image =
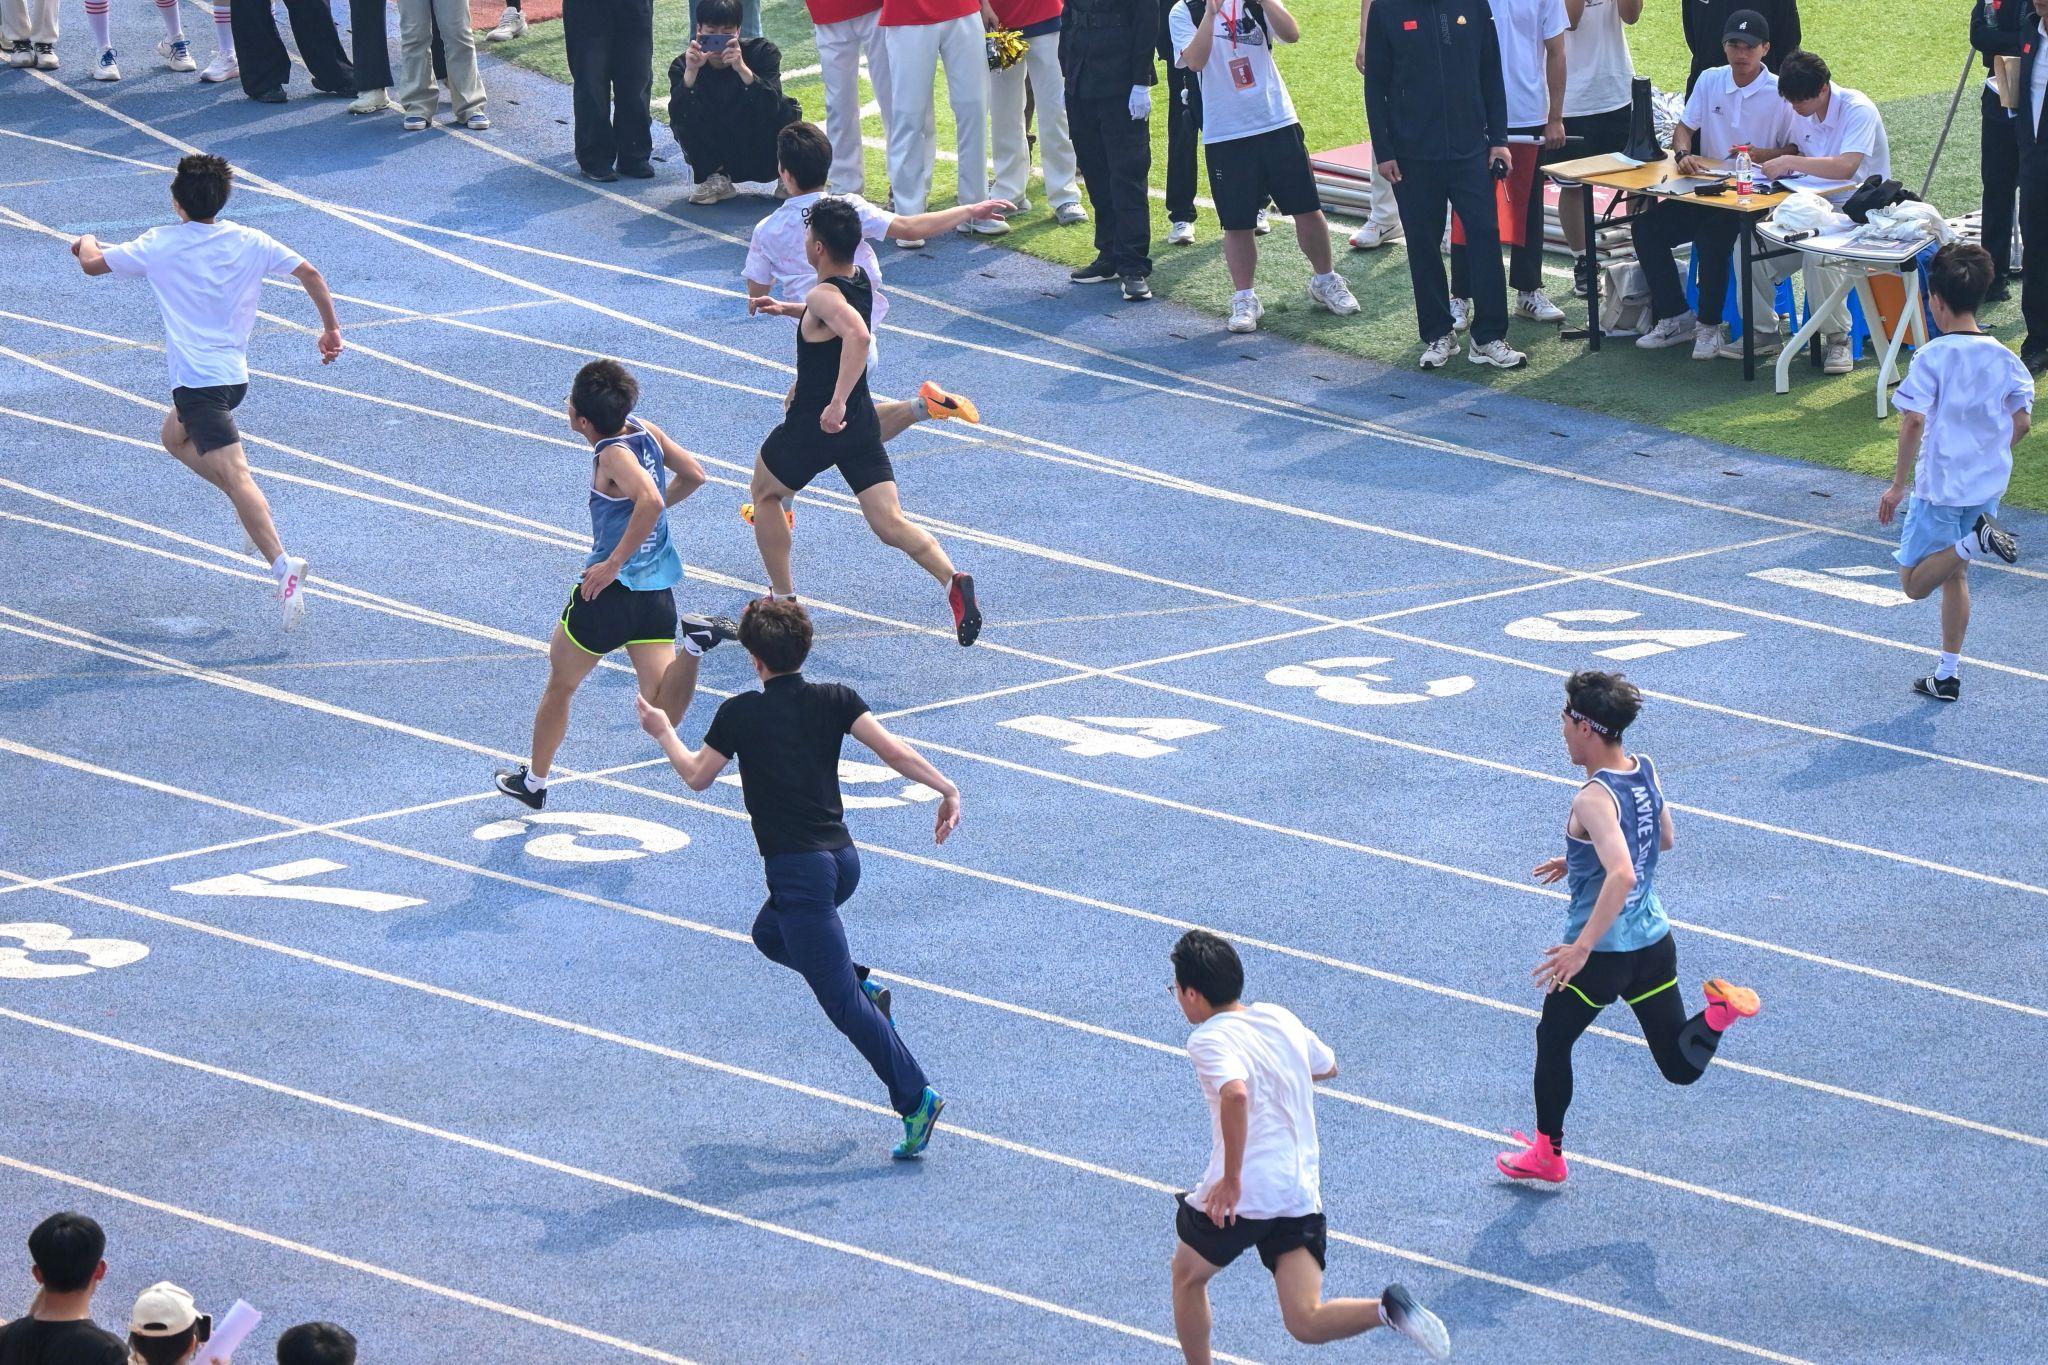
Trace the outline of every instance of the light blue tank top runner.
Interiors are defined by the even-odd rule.
[[[1589,785],[1599,785],[1614,799],[1636,876],[1636,885],[1614,923],[1593,950],[1604,952],[1630,951],[1650,946],[1669,933],[1669,923],[1654,889],[1664,799],[1650,759],[1638,753],[1634,773],[1604,769],[1594,774]],[[1567,835],[1566,862],[1570,903],[1563,942],[1572,943],[1588,922],[1607,876],[1593,842]]]
[[[657,590],[671,588],[683,578],[680,557],[671,540],[665,512],[649,536],[624,566],[616,581],[632,590]],[[589,501],[592,528],[592,549],[586,560],[586,569],[607,559],[619,545],[635,506],[631,499],[616,499],[596,490],[594,476]],[[593,459],[609,445],[625,445],[652,477],[665,498],[668,475],[658,442],[641,428],[631,423],[623,434],[600,441],[594,449]]]

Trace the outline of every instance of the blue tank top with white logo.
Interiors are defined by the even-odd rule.
[[[671,540],[665,511],[650,534],[622,569],[616,581],[632,590],[656,590],[674,587],[683,577],[680,557]],[[594,476],[589,501],[592,530],[592,549],[585,562],[588,568],[609,558],[618,545],[632,516],[634,501],[611,497],[597,490]],[[666,496],[668,474],[658,442],[643,429],[631,423],[623,434],[597,442],[592,460],[608,446],[624,444],[653,478],[658,489]]]
[[[1613,798],[1636,876],[1636,884],[1622,910],[1594,950],[1604,952],[1633,951],[1653,944],[1668,934],[1670,925],[1653,887],[1659,851],[1664,800],[1650,758],[1639,753],[1633,773],[1604,769],[1594,774],[1589,784],[1601,787]],[[1593,842],[1566,834],[1566,874],[1570,900],[1563,942],[1573,943],[1590,918],[1607,876]]]

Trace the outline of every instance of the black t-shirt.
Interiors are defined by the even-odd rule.
[[[25,1317],[0,1327],[0,1365],[128,1365],[130,1354],[125,1343],[88,1320],[46,1321]]]
[[[723,702],[703,740],[706,747],[739,762],[742,790],[761,855],[837,850],[853,844],[845,824],[837,770],[842,741],[869,707],[852,688],[837,684],[815,684],[794,673],[769,678],[762,691],[736,695]]]

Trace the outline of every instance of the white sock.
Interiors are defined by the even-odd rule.
[[[529,769],[524,778],[524,783],[529,791],[538,792],[545,790],[548,782],[547,774],[537,774]]]
[[[1959,669],[1959,652],[1941,652],[1935,675],[1938,680],[1947,680],[1956,676]]]
[[[1256,300],[1256,294],[1254,289],[1245,289],[1234,292],[1233,301],[1242,300]]]
[[[274,575],[281,579],[288,577],[288,554],[282,553],[271,566]]]
[[[1979,545],[1976,533],[1972,531],[1955,543],[1953,547],[1960,558],[1967,562],[1981,557],[1983,552]]]
[[[230,59],[235,58],[235,49],[230,20],[230,8],[226,0],[215,0],[213,7],[213,19],[216,37],[216,51],[222,57]]]
[[[109,0],[85,0],[85,9],[89,25],[94,36],[97,48],[103,50],[111,48]]]
[[[170,40],[176,41],[184,39],[179,0],[155,0],[157,12]]]

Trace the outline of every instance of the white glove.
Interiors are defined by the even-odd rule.
[[[1135,85],[1131,91],[1128,104],[1129,116],[1134,120],[1143,120],[1148,118],[1151,112],[1152,102],[1149,86]]]

